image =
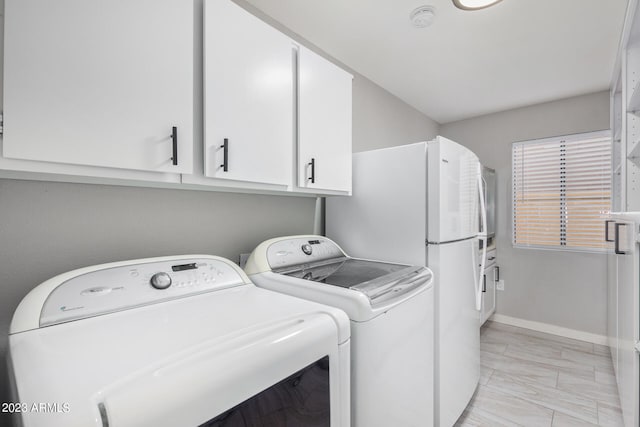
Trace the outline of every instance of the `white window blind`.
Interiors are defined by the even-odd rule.
[[[611,209],[611,141],[610,132],[605,131],[539,140],[518,142],[512,145],[513,195],[513,245],[521,247],[542,247],[559,249],[600,250],[606,248],[602,215]]]

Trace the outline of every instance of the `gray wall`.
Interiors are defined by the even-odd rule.
[[[190,253],[204,253],[220,255],[236,261],[241,252],[249,252],[262,240],[280,235],[310,233],[314,230],[315,199],[306,197],[273,196],[59,183],[0,179],[0,402],[8,401],[4,363],[9,323],[16,306],[25,294],[39,283],[57,274],[79,267],[119,260],[153,256]],[[401,144],[431,138],[437,134],[437,124],[362,76],[356,74],[353,87],[353,146],[359,150],[394,144]],[[0,426],[8,425],[9,417],[0,413]],[[197,128],[196,138],[202,133]],[[200,119],[196,116],[196,129]],[[196,105],[196,115],[201,107]]]
[[[353,84],[354,95],[353,102],[353,151],[357,152],[422,141],[431,139],[438,135],[439,128],[438,124],[385,90],[378,90],[376,85],[369,80],[356,74]]]
[[[441,134],[467,146],[476,152],[483,164],[496,169],[498,182],[497,207],[497,238],[498,258],[502,276],[505,280],[505,291],[498,293],[497,312],[504,315],[555,325],[596,334],[606,335],[606,257],[602,254],[552,251],[513,248],[511,241],[510,181],[511,177],[511,142],[605,129],[609,129],[609,95],[607,91],[488,115],[480,117],[441,125]]]

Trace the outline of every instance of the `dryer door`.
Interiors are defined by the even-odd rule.
[[[336,416],[338,411],[330,410],[331,397],[338,394],[336,379],[339,375],[337,338],[335,324],[329,316],[322,314],[310,314],[245,332],[229,339],[205,342],[192,352],[177,354],[170,359],[123,379],[95,396],[95,401],[103,426],[116,427],[158,427],[193,426],[209,427],[225,425],[234,426],[262,425],[267,426],[311,425],[328,427],[340,425]]]
[[[239,427],[260,425],[269,426],[278,426],[299,425],[330,426],[329,355],[298,371],[274,385],[250,398],[199,426],[206,427],[235,426]]]

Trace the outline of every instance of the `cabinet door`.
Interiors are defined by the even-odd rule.
[[[496,307],[496,283],[499,278],[499,268],[497,265],[485,270],[485,273],[483,277],[484,281],[484,291],[482,297],[482,323],[484,324],[495,311]]]
[[[192,172],[193,84],[193,2],[178,0],[139,0],[117,1],[85,0],[5,0],[4,100],[4,126],[3,155],[8,158],[164,172],[187,173]],[[177,128],[177,166],[173,160],[173,127]]]
[[[607,255],[607,329],[608,345],[610,348],[614,371],[617,372],[618,353],[617,349],[618,345],[617,340],[618,330],[617,323],[618,303],[617,299],[618,293],[617,284],[617,257],[613,251],[609,249]]]
[[[352,176],[351,170],[352,144],[352,76],[330,62],[304,47],[300,47],[298,55],[298,137],[298,187],[350,192]]]
[[[485,269],[485,272],[482,277],[483,283],[482,303],[481,316],[481,326],[485,323],[488,318],[487,312],[488,308],[487,307],[489,303],[487,292],[487,287],[488,281],[487,276],[487,272]]]
[[[205,175],[214,178],[285,185],[291,185],[293,180],[293,155],[294,143],[293,124],[294,116],[293,45],[290,39],[229,0],[206,0],[204,15],[204,101]]]
[[[616,246],[621,251],[617,256],[618,294],[617,303],[618,303],[617,312],[618,321],[617,378],[620,401],[624,421],[626,426],[637,426],[638,414],[640,398],[639,394],[640,388],[639,382],[640,374],[639,357],[634,344],[639,341],[640,313],[640,295],[639,291],[640,269],[640,249],[635,241],[637,228],[633,222],[621,222],[616,224],[619,229]]]

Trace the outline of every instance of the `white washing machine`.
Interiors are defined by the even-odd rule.
[[[28,427],[63,427],[288,426],[349,426],[349,361],[350,343],[349,320],[341,310],[256,288],[238,266],[223,258],[202,255],[145,259],[94,266],[62,274],[38,286],[25,297],[15,312],[9,336],[9,361],[15,402],[16,424]]]
[[[346,312],[351,321],[351,356],[352,424],[356,427],[424,427],[433,425],[433,377],[434,301],[431,272],[428,268],[352,258],[347,256],[336,243],[322,236],[292,236],[265,241],[256,248],[248,259],[245,270],[255,284],[261,287],[340,308]]]

